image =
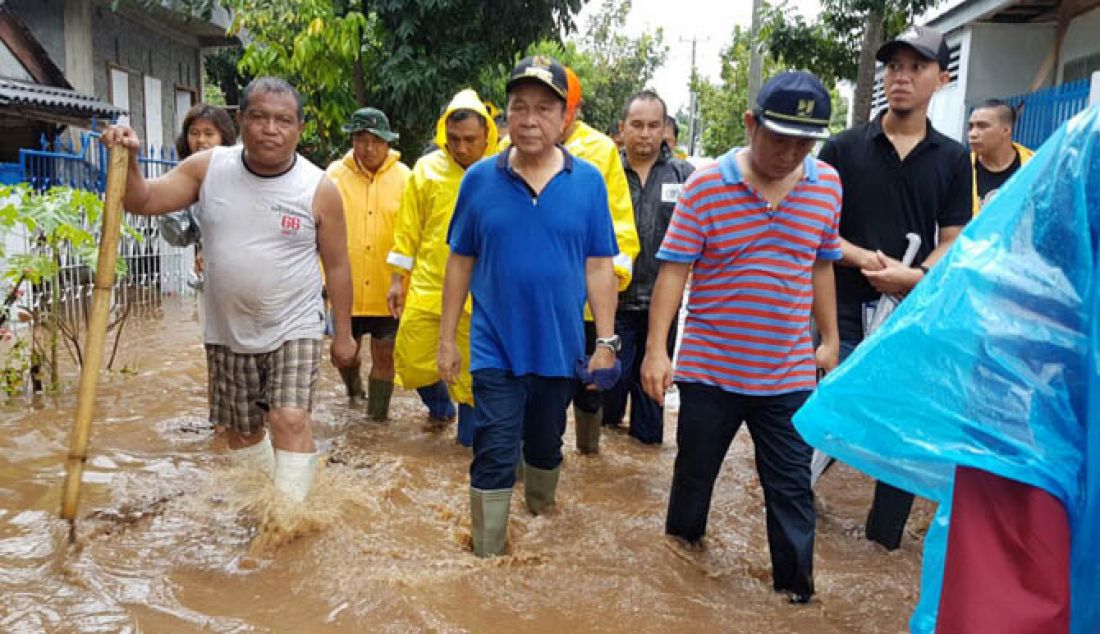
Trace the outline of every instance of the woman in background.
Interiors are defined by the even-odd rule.
[[[186,114],[180,134],[176,142],[177,155],[180,161],[197,152],[209,149],[218,145],[231,146],[236,143],[236,130],[229,115],[221,108],[204,103],[200,103],[192,107]],[[194,216],[192,208],[159,218],[160,231],[166,242],[173,246],[183,248],[192,244],[196,245],[195,258],[195,271],[198,277],[195,283],[188,283],[201,292],[202,284],[201,232]]]

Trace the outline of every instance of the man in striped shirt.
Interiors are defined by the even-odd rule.
[[[838,364],[839,348],[832,263],[842,257],[838,231],[842,189],[836,170],[810,156],[815,140],[827,137],[831,107],[829,95],[816,77],[806,72],[786,72],[770,80],[759,92],[757,108],[743,115],[750,146],[732,150],[689,178],[674,210],[671,223],[656,258],[663,261],[652,297],[647,348],[641,375],[646,392],[660,402],[674,378],[682,394],[677,433],[677,451],[665,532],[692,544],[700,542],[705,532],[713,487],[725,455],[741,422],[746,420],[754,442],[757,467],[764,493],[774,587],[795,603],[807,603],[813,592],[812,563],[815,515],[809,469],[812,452],[790,421],[815,385],[816,367],[828,372]],[[674,376],[665,341],[690,272],[692,283],[678,366]],[[811,312],[821,333],[822,344],[814,351],[809,330]]]

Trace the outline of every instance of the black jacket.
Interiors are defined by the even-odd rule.
[[[651,169],[644,188],[637,173],[632,169],[627,161],[625,150],[620,153],[630,190],[640,245],[640,251],[634,263],[632,282],[619,296],[619,310],[648,310],[660,263],[655,257],[665,236],[681,186],[695,169],[690,163],[673,157],[663,146],[661,154]]]

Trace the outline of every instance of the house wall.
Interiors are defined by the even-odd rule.
[[[1084,57],[1100,54],[1100,6],[1072,20],[1063,41],[1058,72],[1058,82],[1062,83],[1063,64]]]
[[[929,107],[928,116],[933,126],[939,131],[955,139],[960,139],[965,133],[965,90],[971,70],[969,61],[972,36],[970,29],[961,29],[947,35],[947,42],[950,47],[959,46],[959,65],[956,80],[935,93]]]
[[[948,34],[948,43],[960,45],[960,68],[958,81],[940,91],[934,96],[928,115],[937,129],[961,142],[965,142],[967,116],[971,108],[978,103],[991,98],[1001,98],[1028,92],[1029,87],[1054,41],[1055,29],[1053,25],[974,23]]]
[[[201,50],[195,37],[171,29],[152,19],[140,20],[111,11],[108,3],[85,0],[6,0],[13,11],[28,27],[57,65],[65,70],[68,81],[78,89],[111,103],[111,67],[128,72],[130,123],[142,139],[146,139],[145,76],[160,79],[161,136],[164,145],[173,145],[177,134],[176,94],[177,88],[194,90],[197,101],[201,96]],[[71,58],[73,51],[79,52],[79,57],[66,64],[67,52]]]
[[[119,68],[129,73],[129,87],[131,124],[143,139],[147,137],[146,122],[144,77],[149,76],[160,80],[161,133],[164,145],[172,145],[177,134],[175,129],[176,87],[199,90],[201,85],[201,61],[199,44],[188,39],[100,8],[93,17],[94,82],[96,95],[108,99],[110,95],[110,68]]]
[[[6,0],[6,4],[12,11],[28,28],[35,38],[46,51],[53,62],[61,69],[65,68],[64,0]]]
[[[972,39],[970,63],[971,72],[967,92],[967,105],[971,106],[991,98],[1000,98],[1029,92],[1029,88],[1054,42],[1056,27],[1052,24],[979,24],[972,25]]]

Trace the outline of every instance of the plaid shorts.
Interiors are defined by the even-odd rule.
[[[279,408],[311,409],[313,391],[317,380],[323,342],[318,339],[300,339],[287,341],[274,351],[256,354],[234,352],[225,346],[207,344],[206,349],[210,391],[210,421],[225,425],[244,435],[251,435],[263,428],[265,412]]]

